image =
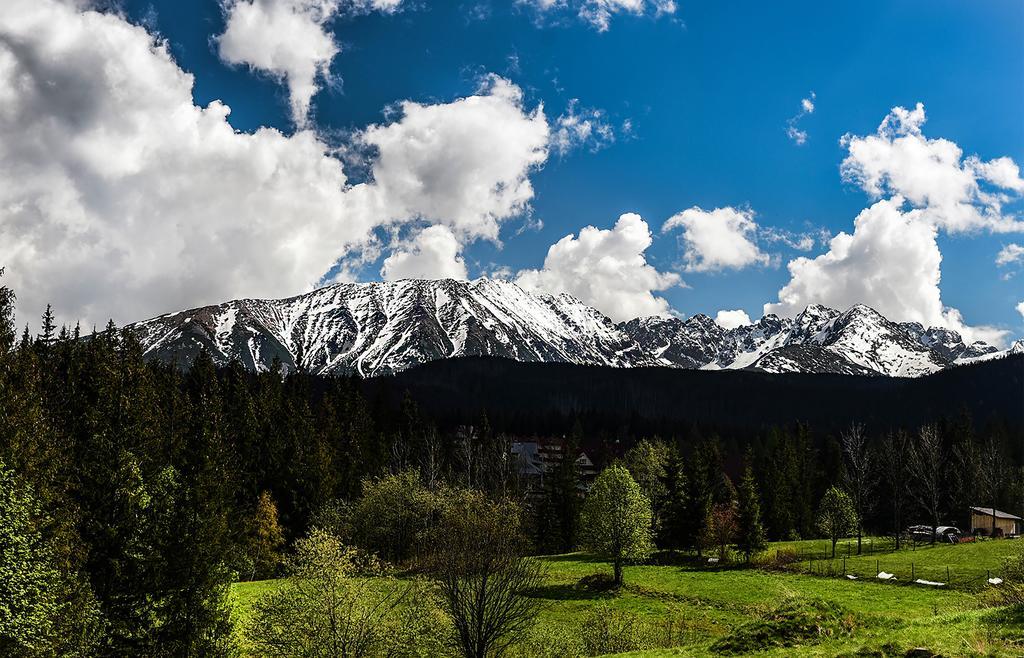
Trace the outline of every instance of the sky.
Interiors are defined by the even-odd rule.
[[[1024,5],[1019,2],[673,2],[669,0],[7,0],[0,9],[0,265],[19,298],[19,322],[32,322],[49,302],[64,322],[119,323],[239,297],[286,297],[332,282],[425,277],[502,277],[541,292],[570,292],[618,321],[640,316],[709,314],[727,327],[772,313],[791,317],[813,302],[841,308],[864,302],[892,319],[957,329],[968,339],[1004,344],[1024,334],[1024,52]]]

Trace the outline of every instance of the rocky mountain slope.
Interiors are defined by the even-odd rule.
[[[429,361],[460,356],[498,356],[526,362],[552,362],[623,367],[663,366],[691,369],[752,369],[773,372],[815,372],[917,376],[934,372],[956,363],[999,356],[997,348],[980,343],[966,345],[954,331],[891,322],[867,306],[857,305],[843,312],[814,304],[792,320],[769,315],[751,325],[725,330],[704,314],[685,319],[652,317],[616,324],[595,309],[566,294],[556,295],[529,293],[510,281],[479,279],[475,281],[431,280],[338,284],[284,300],[245,299],[169,314],[131,325],[150,358],[187,363],[205,348],[219,364],[235,359],[252,370],[268,370],[276,360],[287,370],[301,368],[319,374],[389,375]],[[1018,341],[1013,350],[1024,351],[1024,343]]]

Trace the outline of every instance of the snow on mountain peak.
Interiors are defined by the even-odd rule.
[[[187,363],[205,348],[219,364],[236,359],[251,370],[268,370],[277,360],[285,370],[304,369],[314,373],[371,376],[392,373],[436,359],[490,355],[518,360],[603,365],[619,367],[662,366],[682,368],[731,369],[752,368],[774,372],[793,371],[919,376],[951,365],[1004,354],[982,342],[966,346],[955,332],[908,323],[896,324],[862,303],[841,312],[822,305],[810,305],[793,319],[767,315],[752,324],[725,330],[704,313],[685,319],[652,316],[618,323],[569,294],[548,295],[528,292],[512,281],[484,278],[472,281],[447,279],[335,284],[283,300],[244,299],[165,315],[131,325],[149,357]],[[1024,340],[1009,350],[1024,351]]]

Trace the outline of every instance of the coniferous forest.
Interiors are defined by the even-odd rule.
[[[738,529],[722,541],[757,549],[765,540],[822,537],[819,503],[834,486],[852,494],[860,530],[888,535],[912,522],[967,524],[967,506],[978,503],[1020,513],[1024,510],[1023,428],[988,373],[1020,371],[1019,361],[988,364],[975,371],[984,385],[997,389],[983,419],[965,406],[906,427],[866,410],[870,424],[782,422],[758,426],[746,416],[693,411],[693,420],[606,404],[556,404],[532,414],[530,398],[514,399],[534,386],[511,386],[488,400],[485,386],[470,383],[464,396],[436,376],[445,393],[423,388],[418,372],[370,381],[274,371],[252,374],[236,363],[219,368],[204,354],[187,368],[145,360],[134,335],[113,326],[84,336],[78,328],[56,327],[48,311],[36,335],[15,330],[13,290],[1,288],[0,310],[0,541],[9,557],[0,566],[0,599],[14,603],[0,630],[0,653],[16,655],[230,655],[234,641],[227,596],[231,582],[278,575],[283,553],[317,528],[325,528],[394,565],[415,563],[446,507],[429,502],[442,491],[476,492],[459,504],[489,510],[488,519],[511,513],[522,523],[522,552],[567,552],[586,542],[586,518],[577,495],[581,475],[568,459],[547,476],[540,491],[529,492],[509,454],[512,441],[543,441],[588,454],[598,469],[623,463],[652,509],[653,540],[658,548],[699,551],[713,547],[723,504]],[[940,488],[932,505],[906,484],[928,476],[909,456],[933,453]],[[874,454],[870,491],[857,489],[858,450]],[[941,375],[969,379],[971,368]],[[886,503],[865,505],[856,495]],[[850,390],[867,386],[850,378]],[[499,372],[519,365],[496,364]]]

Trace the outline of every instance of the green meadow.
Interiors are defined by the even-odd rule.
[[[754,566],[713,567],[690,556],[659,565],[626,566],[624,588],[609,591],[593,575],[611,572],[608,565],[582,554],[537,557],[547,569],[544,585],[527,594],[538,601],[541,611],[535,627],[512,650],[518,656],[559,656],[596,655],[587,640],[598,634],[629,635],[625,646],[637,649],[622,655],[653,656],[763,655],[768,656],[902,656],[918,646],[943,656],[1024,656],[1024,621],[1019,614],[991,605],[991,588],[981,585],[988,573],[999,574],[1005,558],[1024,547],[1019,541],[994,541],[950,546],[923,546],[848,558],[847,569],[864,575],[858,581],[829,575],[829,568],[809,575],[805,561],[768,569],[766,565],[776,550],[801,550],[818,555],[816,568],[826,565],[841,569],[841,560],[822,561],[824,542],[778,543],[757,557]],[[231,594],[237,618],[245,621],[257,597],[279,585],[279,581],[236,583]],[[935,588],[910,583],[910,563],[921,578],[945,573],[947,565],[955,576],[951,587]],[[895,582],[878,582],[872,575],[876,558],[885,570],[898,575]]]

